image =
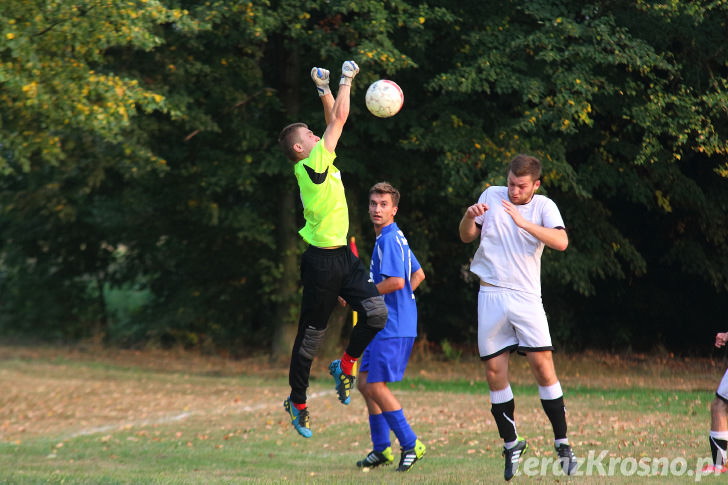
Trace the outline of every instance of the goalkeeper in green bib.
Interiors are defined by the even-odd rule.
[[[294,169],[301,195],[305,224],[299,233],[309,245],[301,259],[301,277],[303,291],[298,331],[292,350],[289,377],[291,392],[284,405],[294,427],[302,437],[308,438],[312,436],[306,399],[311,365],[323,342],[328,320],[340,296],[359,314],[359,321],[352,331],[349,343],[341,359],[334,360],[329,367],[339,399],[343,404],[349,404],[354,379],[353,366],[375,335],[385,326],[388,314],[384,300],[369,277],[369,272],[347,246],[348,210],[340,171],[333,163],[336,156],[335,149],[349,114],[351,84],[360,69],[354,61],[345,61],[343,66],[336,100],[332,95],[329,85],[329,70],[313,67],[311,74],[321,100],[327,125],[323,137],[316,136],[305,123],[295,123],[285,127],[279,137],[279,143],[286,156],[295,163]]]

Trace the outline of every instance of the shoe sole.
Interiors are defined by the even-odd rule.
[[[381,466],[386,466],[390,465],[394,462],[393,461],[389,462],[384,462],[375,464],[371,464],[359,462],[356,464],[358,468],[375,468]]]

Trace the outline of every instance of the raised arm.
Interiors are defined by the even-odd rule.
[[[473,241],[480,235],[481,229],[476,225],[475,220],[478,216],[482,215],[489,209],[486,203],[476,203],[468,208],[462,218],[459,227],[459,234],[462,241],[466,243],[469,243]]]
[[[325,149],[330,152],[334,152],[337,145],[350,111],[350,91],[353,78],[359,73],[359,66],[353,61],[345,61],[342,66],[342,74],[336,99],[328,112],[331,113],[327,119],[327,127],[323,136]],[[324,110],[328,109],[324,101]]]
[[[311,76],[315,84],[323,106],[326,124],[328,126],[332,117],[332,111],[335,101],[330,89],[329,83],[330,77],[330,72],[326,69],[317,67],[313,67],[311,71]]]

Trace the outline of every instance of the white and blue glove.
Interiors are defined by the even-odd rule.
[[[331,93],[329,82],[330,72],[324,68],[313,67],[311,71],[311,76],[316,86],[319,96],[322,97],[326,95]]]
[[[340,85],[346,85],[351,86],[353,78],[358,74],[359,70],[359,66],[353,60],[349,60],[344,62],[342,66],[342,73],[340,81]]]

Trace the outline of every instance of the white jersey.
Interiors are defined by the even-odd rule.
[[[526,231],[518,227],[502,206],[502,200],[508,200],[508,188],[501,186],[491,186],[482,193],[478,202],[487,204],[489,208],[485,214],[476,218],[475,223],[481,226],[481,239],[480,244],[471,263],[470,270],[483,281],[495,286],[522,291],[541,296],[540,266],[544,243]],[[550,199],[541,195],[534,195],[530,203],[516,206],[521,215],[530,222],[548,228],[566,227],[555,203]]]

